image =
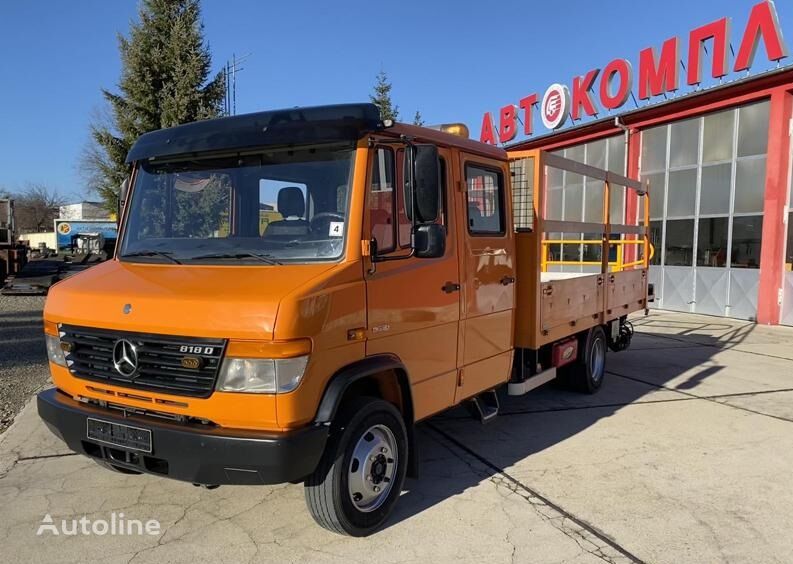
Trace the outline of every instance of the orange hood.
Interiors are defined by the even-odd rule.
[[[124,263],[113,260],[91,268],[52,287],[47,298],[44,314],[45,320],[53,322],[130,331],[188,336],[248,339],[272,339],[279,304],[282,297],[332,268],[333,264],[261,266],[201,266]],[[124,314],[127,303],[130,311]]]

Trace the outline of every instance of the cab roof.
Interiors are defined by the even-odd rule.
[[[146,133],[133,144],[127,156],[126,163],[142,160],[217,151],[251,148],[266,145],[316,143],[345,140],[356,141],[366,132],[379,130],[383,127],[378,107],[370,102],[309,107],[299,107],[246,114],[199,121]]]

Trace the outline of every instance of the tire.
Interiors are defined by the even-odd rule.
[[[602,386],[605,374],[607,343],[606,334],[601,326],[596,326],[589,330],[579,341],[579,355],[576,361],[569,365],[562,368],[561,373],[563,380],[568,386],[577,391],[590,394],[596,393]]]
[[[376,398],[359,397],[344,406],[333,425],[328,443],[317,468],[304,484],[305,499],[310,513],[319,525],[333,532],[358,537],[367,536],[379,528],[387,519],[399,498],[406,474],[408,450],[406,428],[401,414],[392,404]]]
[[[142,474],[142,472],[114,465],[104,460],[95,460],[96,463],[103,468],[119,473],[130,475],[138,475]]]

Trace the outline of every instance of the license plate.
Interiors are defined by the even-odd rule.
[[[127,449],[151,453],[152,449],[151,431],[146,429],[111,422],[103,421],[91,418],[87,418],[87,438],[94,441],[120,447]]]

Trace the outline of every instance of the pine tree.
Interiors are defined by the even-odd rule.
[[[413,120],[413,125],[419,126],[423,126],[424,125],[424,121],[422,116],[419,110],[416,110]]]
[[[211,58],[208,46],[204,42],[199,0],[142,0],[139,12],[139,22],[132,24],[128,37],[119,36],[122,71],[117,94],[103,89],[103,95],[109,105],[110,114],[106,120],[95,120],[91,127],[92,144],[84,158],[90,188],[99,194],[109,210],[116,211],[119,186],[128,175],[128,168],[124,161],[131,146],[140,135],[149,131],[218,116],[221,112],[225,89],[225,78],[222,72],[210,80]]]
[[[381,70],[377,75],[373,93],[370,97],[371,102],[379,107],[382,120],[389,120],[397,121],[399,116],[399,107],[392,104],[390,93],[392,88],[385,71]]]

